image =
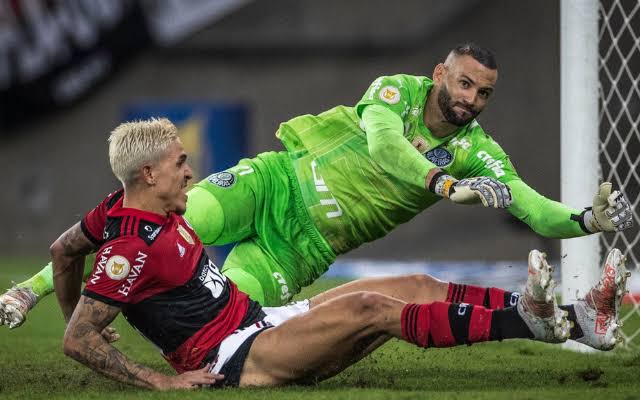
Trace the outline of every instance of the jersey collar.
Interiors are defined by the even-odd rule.
[[[117,217],[134,216],[140,219],[162,225],[165,224],[172,214],[166,217],[159,214],[143,210],[132,208],[123,207],[123,201],[124,197],[125,196],[121,197],[107,213],[107,217]]]

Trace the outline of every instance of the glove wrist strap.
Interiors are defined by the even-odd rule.
[[[441,176],[446,175],[445,172],[438,168],[435,168],[430,170],[425,178],[425,188],[429,191],[435,194],[435,188],[437,181]]]
[[[449,198],[454,191],[452,188],[453,185],[457,180],[451,176],[442,172],[441,174],[434,179],[435,182],[433,186],[433,193],[445,198]]]
[[[593,215],[592,207],[587,207],[579,215],[573,214],[571,215],[570,219],[578,222],[580,227],[585,233],[590,234],[596,233],[601,231],[600,227]]]

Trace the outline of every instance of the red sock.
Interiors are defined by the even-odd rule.
[[[468,344],[490,340],[493,310],[478,306],[466,304],[456,304],[445,302],[435,302],[431,304],[409,304],[404,307],[401,317],[402,334],[404,339],[421,347],[449,347],[461,344]]]
[[[520,294],[516,292],[509,292],[505,290],[497,288],[487,288],[470,285],[451,283],[450,281],[448,288],[446,301],[453,303],[464,303],[482,306],[491,309],[501,309],[507,307],[511,307],[516,305]]]

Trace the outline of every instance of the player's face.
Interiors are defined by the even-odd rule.
[[[442,65],[442,69],[435,83],[439,85],[438,98],[438,105],[446,121],[457,126],[464,126],[476,118],[485,107],[497,81],[497,70],[492,70],[484,66],[470,56],[461,56],[453,59],[449,65]]]
[[[193,173],[187,161],[187,157],[180,139],[176,139],[168,148],[165,157],[160,160],[153,170],[156,177],[156,184],[154,188],[157,196],[163,201],[165,210],[171,212],[181,215],[185,213],[186,209],[187,196],[186,192],[189,180],[193,178]]]

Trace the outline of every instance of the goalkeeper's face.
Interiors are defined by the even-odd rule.
[[[463,126],[469,123],[480,114],[485,107],[492,92],[497,79],[497,70],[492,70],[484,66],[470,56],[460,56],[447,60],[446,64],[440,64],[434,75],[436,81],[438,106],[445,120],[451,124],[458,126]]]

